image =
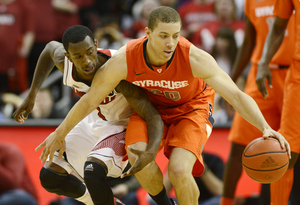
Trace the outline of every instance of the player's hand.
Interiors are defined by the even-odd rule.
[[[267,90],[265,81],[267,80],[268,81],[268,85],[271,89],[272,87],[272,74],[268,65],[261,64],[259,63],[258,65],[256,77],[256,84],[257,82],[258,89],[264,98],[267,98],[268,96],[268,92]]]
[[[59,137],[56,133],[57,132],[53,132],[34,150],[37,151],[44,147],[42,152],[40,156],[40,158],[42,161],[42,163],[45,163],[49,155],[49,162],[47,163],[51,164],[54,156],[55,151],[59,150],[59,159],[62,159],[63,153],[65,152],[66,148],[66,144],[64,138]]]
[[[13,114],[12,117],[13,115],[14,120],[21,124],[25,122],[23,121],[28,118],[28,116],[31,112],[33,109],[35,101],[35,98],[33,97],[27,97],[17,109]]]
[[[271,137],[275,138],[279,141],[281,146],[284,150],[285,147],[288,153],[290,159],[291,157],[291,153],[290,146],[286,139],[279,133],[271,129],[267,129],[263,131],[263,136],[264,138]]]
[[[146,151],[142,151],[136,150],[132,148],[128,147],[129,151],[136,155],[136,160],[130,169],[125,173],[121,175],[121,178],[131,175],[133,175],[138,172],[142,170],[146,165],[155,160],[156,156],[156,153]]]

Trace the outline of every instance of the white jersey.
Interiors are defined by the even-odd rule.
[[[83,171],[84,164],[88,157],[93,157],[98,159],[105,163],[108,169],[107,176],[115,177],[119,177],[129,161],[124,158],[126,153],[125,146],[125,139],[126,129],[128,122],[133,110],[132,109],[123,95],[113,90],[110,94],[99,106],[97,110],[95,110],[86,117],[73,128],[67,135],[65,139],[66,143],[66,150],[63,159],[58,159],[58,152],[56,152],[54,157],[53,162],[65,169],[68,173],[72,173],[80,179],[83,180]],[[89,86],[81,82],[75,81],[72,76],[73,72],[73,63],[71,62],[65,56],[64,67],[64,72],[63,83],[68,86],[72,87],[75,92],[80,96],[84,95],[90,88]],[[108,58],[117,51],[105,49],[98,49],[98,54]]]
[[[122,120],[130,117],[132,113],[132,109],[123,95],[113,90],[99,106],[98,109],[99,113],[97,114],[103,119],[109,121],[113,121]],[[81,98],[90,88],[89,86],[82,82],[79,82],[73,79],[73,63],[66,57],[65,56],[64,67],[64,72],[63,81],[64,85],[70,86]],[[98,49],[98,54],[105,56],[105,57],[110,58],[116,51],[117,50],[102,49]]]

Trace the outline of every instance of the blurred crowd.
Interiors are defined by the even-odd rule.
[[[0,77],[0,119],[10,118],[9,114],[3,114],[3,108],[7,104],[11,104],[16,107],[22,99],[22,95],[30,86],[38,58],[45,45],[52,40],[61,41],[63,32],[69,27],[76,24],[81,24],[90,28],[94,33],[100,48],[118,49],[131,39],[145,36],[144,29],[147,25],[147,19],[150,12],[155,8],[161,5],[173,7],[178,11],[182,19],[182,28],[181,35],[185,37],[198,47],[212,54],[221,68],[229,74],[239,46],[243,42],[245,27],[243,12],[244,0],[112,0],[108,1],[99,0],[0,0]],[[63,91],[61,79],[50,84],[47,88],[52,108],[46,114],[32,115],[32,118],[63,118],[78,99],[71,90]],[[216,125],[227,125],[231,122],[234,112],[231,106],[216,93],[214,116]],[[247,71],[237,83],[243,89],[247,73]],[[41,107],[36,103],[36,110],[47,109]],[[68,99],[62,102],[68,91]],[[14,101],[10,100],[13,95]]]

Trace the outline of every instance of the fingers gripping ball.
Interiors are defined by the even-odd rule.
[[[254,140],[249,143],[246,147],[243,153],[242,159],[243,167],[248,176],[254,180],[261,183],[269,183],[274,182],[281,178],[285,173],[288,167],[289,163],[289,159],[288,154],[286,148],[282,149],[278,140],[274,138],[267,138],[265,139],[261,137]]]

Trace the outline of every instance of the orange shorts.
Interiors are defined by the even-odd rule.
[[[281,115],[283,103],[284,83],[285,77],[288,69],[271,69],[272,75],[273,77],[272,82],[273,88],[267,87],[269,95],[265,100],[259,91],[257,85],[255,81],[257,70],[257,65],[253,64],[249,72],[245,89],[245,93],[249,95],[255,100],[259,107],[263,115],[268,123],[274,130],[278,130],[280,126]],[[246,146],[250,142],[255,139],[262,136],[262,132],[255,127],[249,123],[236,112],[229,135],[229,140],[235,143]]]
[[[300,60],[293,60],[286,77],[284,92],[283,108],[282,113],[281,123],[279,131],[286,139],[290,143],[291,151],[300,154],[300,131],[299,127],[300,117]]]
[[[158,151],[164,148],[164,154],[168,159],[173,148],[178,147],[191,151],[198,159],[194,166],[193,173],[194,176],[198,176],[202,175],[204,168],[203,161],[201,153],[208,138],[211,133],[213,122],[212,113],[214,98],[214,90],[209,87],[207,87],[202,98],[196,100],[192,100],[182,105],[166,109],[157,109],[160,114],[165,124],[162,142]],[[134,112],[130,119],[127,129],[125,141],[126,141],[126,146],[139,142],[148,142],[147,128],[145,122],[138,114]]]

